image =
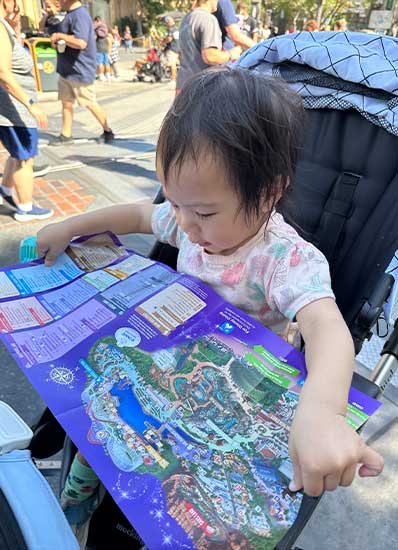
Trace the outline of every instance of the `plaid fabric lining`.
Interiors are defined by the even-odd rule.
[[[247,51],[239,60],[236,65],[271,75],[283,77],[303,98],[305,107],[309,109],[331,108],[340,110],[354,108],[368,120],[393,134],[398,136],[398,40],[392,37],[350,32],[339,33],[335,32],[301,32],[265,40]]]

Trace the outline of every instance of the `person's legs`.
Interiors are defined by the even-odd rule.
[[[177,77],[177,68],[176,63],[171,63],[170,65],[171,75],[171,79],[172,81],[176,81]]]
[[[53,215],[53,211],[50,209],[41,208],[32,204],[32,199],[34,183],[33,168],[33,162],[34,158],[38,153],[38,132],[37,128],[18,127],[0,127],[0,137],[10,156],[6,164],[2,185],[0,188],[0,195],[9,205],[15,209],[14,218],[18,221],[24,222],[31,221],[38,219],[47,219]],[[16,194],[14,201],[13,194],[14,189]]]
[[[109,81],[110,81],[110,64],[108,52],[103,54],[103,59],[105,75],[105,79]]]
[[[33,189],[34,185],[33,172],[33,158],[23,161],[16,159],[12,159],[12,166],[10,167],[10,171],[8,175],[8,187],[12,187],[15,188],[16,196],[16,203],[20,206],[24,207],[23,209],[31,210],[32,206]]]
[[[100,503],[100,482],[97,476],[79,451],[77,451],[69,471],[66,482],[61,494],[61,506],[70,525],[72,530],[77,538],[81,549],[86,547],[89,525],[89,521],[93,513]]]
[[[106,133],[107,132],[111,132],[111,128],[109,126],[107,122],[106,116],[104,112],[97,102],[86,105],[89,111],[90,111],[100,124]]]
[[[105,74],[104,76],[105,71],[104,58],[104,54],[101,52],[97,52],[96,56],[97,60],[97,67],[98,77],[100,81],[104,81],[105,79]]]
[[[98,76],[99,80],[103,81],[105,79],[104,72],[104,66],[103,64],[99,64],[97,67],[98,72]]]
[[[118,63],[119,62],[115,61],[111,64],[111,68],[113,72],[113,76],[117,79],[119,78],[119,70]]]
[[[13,215],[16,220],[20,222],[30,222],[35,220],[46,219],[52,217],[54,213],[52,209],[38,207],[32,203],[33,191],[34,186],[33,167],[34,158],[32,157],[26,160],[21,160],[13,158],[8,159],[5,175],[5,179],[1,187],[3,197],[15,210]],[[15,200],[12,198],[12,190],[15,190]]]
[[[17,208],[17,205],[13,197],[14,182],[12,177],[15,169],[15,160],[10,156],[7,160],[4,169],[2,180],[0,187],[0,204],[3,204],[4,201],[13,208]]]
[[[62,101],[62,129],[61,134],[66,137],[72,137],[73,112],[74,108],[73,106],[73,102],[67,101]]]
[[[15,158],[14,160],[10,155],[7,160],[4,169],[2,180],[2,186],[11,189],[14,187],[14,183],[12,181],[12,175],[15,169],[14,162]]]
[[[61,135],[56,139],[49,143],[51,144],[62,144],[68,141],[72,141],[73,108],[76,97],[74,89],[74,83],[60,76],[58,83],[58,98],[62,103],[62,126]]]

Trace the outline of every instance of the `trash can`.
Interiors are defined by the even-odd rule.
[[[43,38],[35,38],[29,40],[30,51],[31,50],[35,65],[36,78],[38,91],[44,92],[51,91],[58,91],[58,75],[56,71],[57,57],[57,51],[51,47],[51,43],[49,39]]]

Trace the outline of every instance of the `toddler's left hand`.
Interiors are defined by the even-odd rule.
[[[339,486],[350,486],[355,476],[357,464],[362,464],[358,472],[361,477],[376,476],[382,472],[384,465],[383,458],[375,451],[366,445],[362,438],[350,427],[343,415],[320,404],[310,403],[301,403],[297,410],[289,438],[289,455],[292,460],[294,469],[294,478],[288,487],[294,492],[303,488],[306,494],[310,496],[320,496],[324,490],[333,491]]]

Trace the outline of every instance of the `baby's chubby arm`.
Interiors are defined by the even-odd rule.
[[[289,452],[294,468],[294,478],[290,485],[290,489],[295,491],[303,488],[309,496],[318,496],[325,490],[335,490],[339,485],[346,486],[351,484],[355,476],[357,464],[362,464],[359,470],[359,476],[377,476],[383,469],[383,459],[378,453],[366,445],[362,438],[351,428],[345,419],[349,387],[351,382],[355,356],[351,335],[334,301],[330,298],[323,298],[304,307],[297,313],[297,319],[301,333],[305,342],[305,351],[308,376],[302,390],[299,403],[289,438]]]
[[[49,266],[53,264],[57,258],[67,247],[72,239],[77,236],[93,234],[109,231],[117,234],[140,233],[152,234],[151,218],[155,206],[151,203],[142,202],[134,204],[111,206],[88,213],[72,217],[58,223],[49,224],[39,231],[37,237],[37,249],[39,256],[45,256],[45,264]]]

